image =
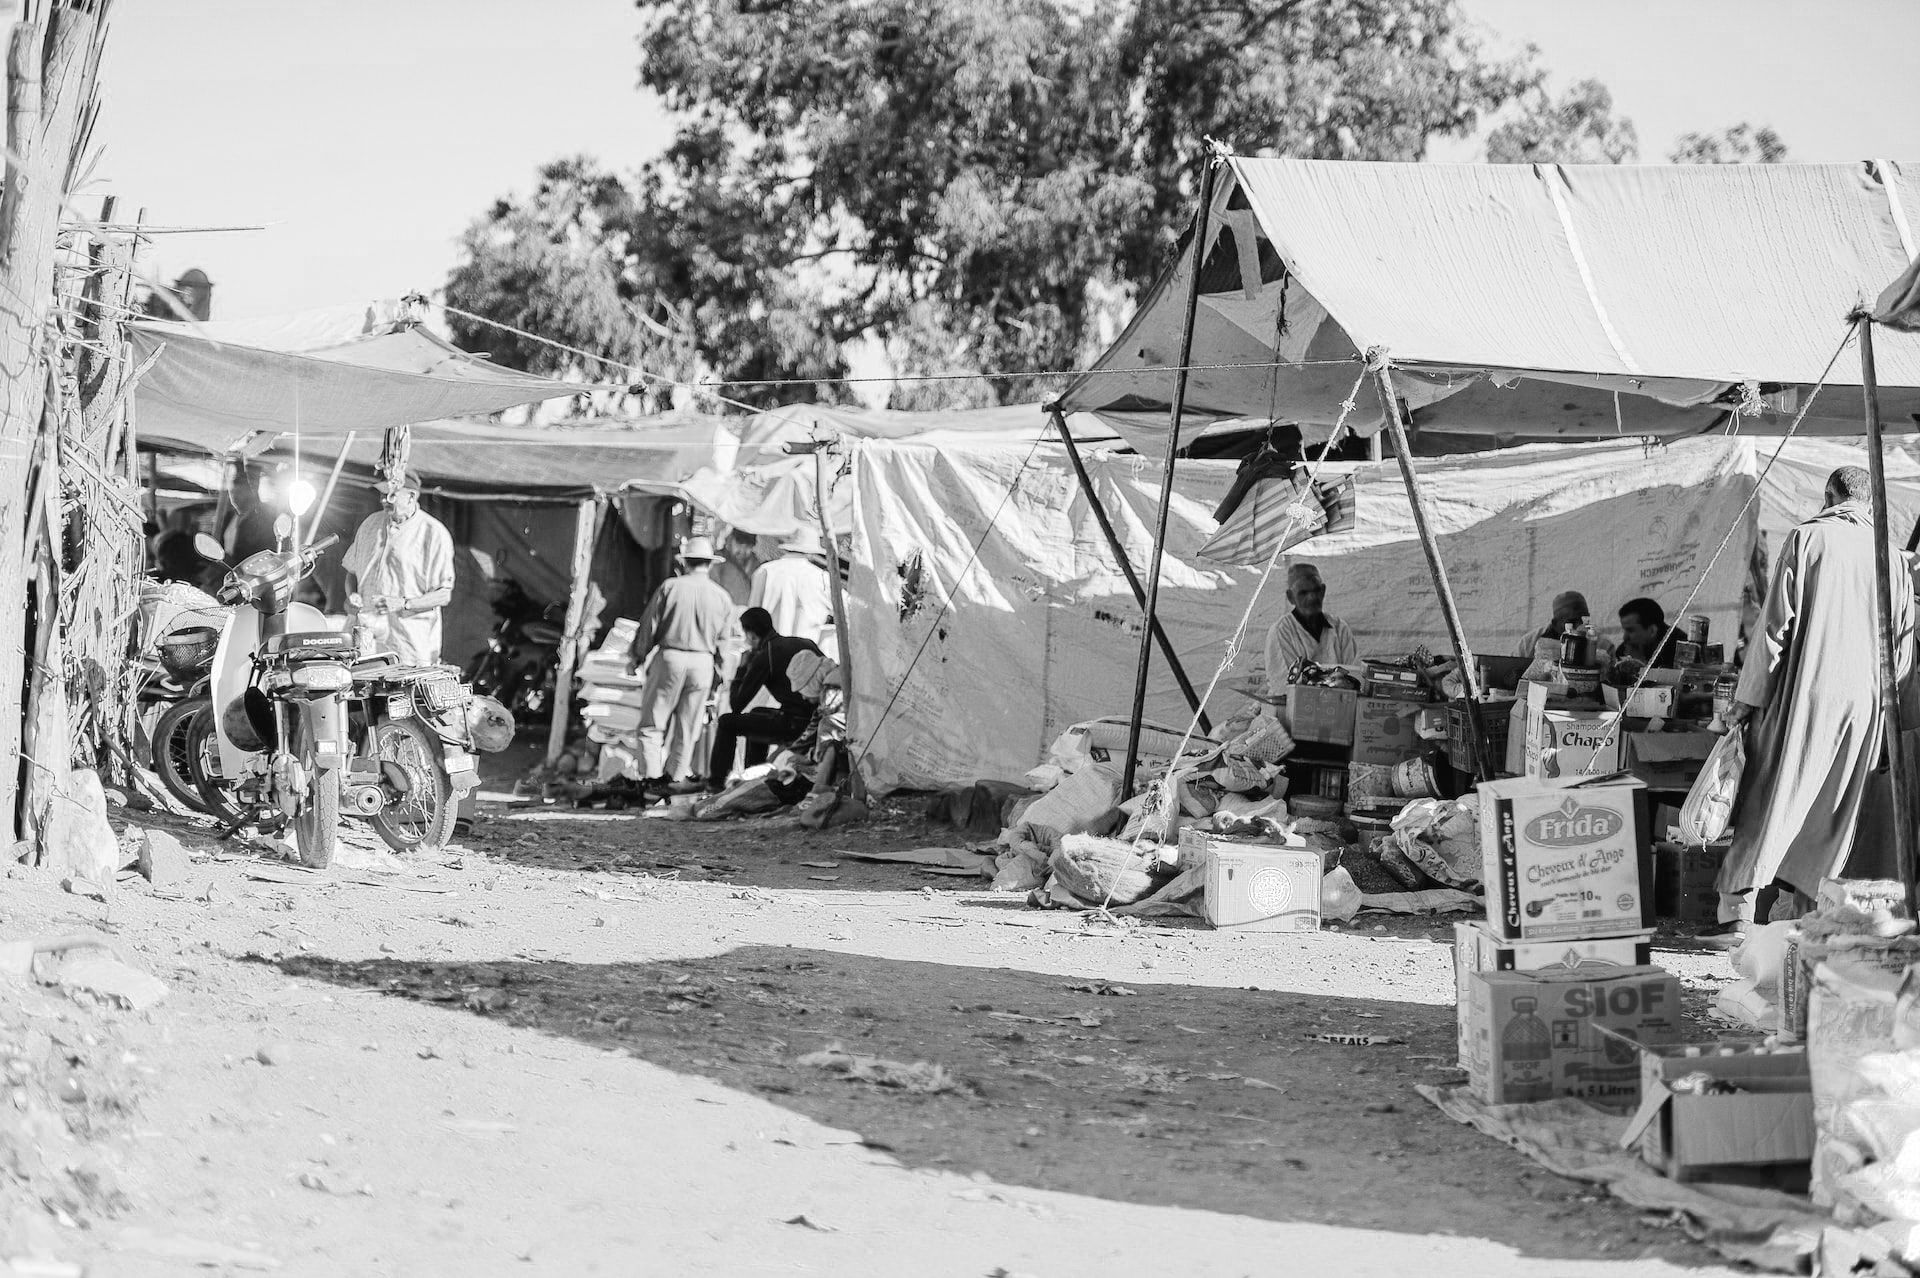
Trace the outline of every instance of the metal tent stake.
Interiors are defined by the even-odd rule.
[[[1491,780],[1495,774],[1479,720],[1479,689],[1476,669],[1437,543],[1427,519],[1422,490],[1413,463],[1409,442],[1403,428],[1386,353],[1378,348],[1367,352],[1368,365],[1372,372],[1410,503],[1419,539],[1438,595],[1467,698],[1467,728],[1477,781]]]
[[[1145,606],[1146,592],[1107,512],[1097,493],[1063,416],[1056,408],[1048,411],[1063,443],[1068,459],[1111,553],[1130,586],[1138,604]],[[1150,622],[1154,637],[1190,708],[1196,713],[1201,732],[1211,735],[1213,729],[1198,694],[1162,626],[1156,617]]]
[[[1908,768],[1901,731],[1900,701],[1893,629],[1890,536],[1882,437],[1871,320],[1864,312],[1855,318],[1859,338],[1864,412],[1872,493],[1871,502],[1876,562],[1876,616],[1878,639],[1880,696],[1893,796],[1895,851],[1910,916],[1916,905],[1916,879],[1914,825],[1916,812],[1914,779]]]
[[[1132,795],[1157,616],[1157,602],[1176,461],[1185,406],[1199,296],[1200,278],[1205,260],[1209,225],[1218,161],[1209,153],[1203,171],[1192,248],[1192,263],[1153,545],[1148,570],[1144,614],[1129,723],[1128,741],[1120,792],[1122,800]]]

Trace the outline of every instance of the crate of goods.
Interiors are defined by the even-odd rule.
[[[1424,745],[1418,735],[1420,706],[1394,697],[1370,697],[1359,698],[1356,708],[1352,754],[1352,762],[1390,766],[1421,755]]]
[[[1312,849],[1279,847],[1225,839],[1191,828],[1182,833],[1180,852],[1183,866],[1199,867],[1201,873],[1203,914],[1214,928],[1254,932],[1313,932],[1320,928],[1321,853]]]
[[[1504,769],[1509,742],[1510,718],[1514,703],[1508,700],[1475,702],[1457,698],[1446,706],[1446,752],[1449,763],[1460,771],[1472,773],[1476,770],[1469,724],[1469,715],[1478,723],[1491,765],[1496,769]]]
[[[1640,1106],[1620,1139],[1621,1148],[1638,1148],[1644,1160],[1678,1182],[1693,1179],[1707,1168],[1808,1163],[1814,1154],[1815,1130],[1809,1058],[1804,1048],[1749,1045],[1668,1046],[1616,1037],[1619,1050],[1637,1053],[1641,1070]]]
[[[1529,684],[1526,721],[1525,775],[1544,779],[1601,776],[1620,770],[1623,750],[1621,712],[1595,709],[1551,694],[1546,684]]]
[[[1371,697],[1421,702],[1429,700],[1428,689],[1417,672],[1405,665],[1369,659],[1365,661],[1366,675],[1365,682],[1366,694]]]
[[[1651,931],[1642,931],[1615,937],[1559,941],[1517,942],[1501,940],[1482,920],[1455,923],[1454,960],[1456,980],[1458,1061],[1462,1069],[1469,1069],[1471,980],[1481,972],[1561,970],[1599,974],[1615,968],[1646,966],[1651,962]]]
[[[1477,972],[1469,980],[1466,1043],[1468,1082],[1474,1096],[1489,1104],[1512,1104],[1572,1096],[1602,1108],[1631,1111],[1640,1103],[1641,1071],[1637,1052],[1618,1038],[1600,1034],[1603,1029],[1636,1041],[1671,1042],[1679,1037],[1681,992],[1678,980],[1658,967],[1642,966],[1589,970],[1582,968]]]
[[[1730,847],[1730,840],[1722,840],[1702,846],[1691,846],[1662,839],[1654,843],[1654,895],[1656,916],[1688,922],[1713,923],[1718,919],[1719,896],[1716,881]]]
[[[1654,926],[1653,868],[1645,787],[1637,779],[1623,777],[1577,785],[1558,785],[1521,778],[1482,783],[1479,788],[1482,867],[1489,926],[1505,940],[1565,939],[1618,935]]]

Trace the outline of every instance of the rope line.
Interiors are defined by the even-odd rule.
[[[1684,618],[1750,509],[1758,501],[1769,473],[1799,428],[1835,365],[1855,336],[1855,330],[1849,326],[1798,413],[1758,475],[1752,491],[1731,522],[1725,534],[1675,615],[1676,620]],[[1595,765],[1617,736],[1625,717],[1624,712],[1612,719],[1594,755],[1581,770],[1581,775],[1593,775]],[[1630,703],[1648,681],[1654,667],[1649,663],[1642,671],[1625,700]]]

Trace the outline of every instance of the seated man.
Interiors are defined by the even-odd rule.
[[[736,743],[745,740],[748,767],[765,761],[768,745],[790,743],[808,730],[818,703],[795,689],[788,675],[788,663],[799,653],[822,654],[812,640],[777,633],[768,610],[754,607],[741,614],[740,625],[750,646],[730,689],[730,712],[718,717],[705,785],[710,792],[722,791],[733,764]],[[746,708],[763,689],[777,701],[775,707]]]
[[[1590,621],[1592,615],[1584,595],[1578,591],[1567,591],[1554,596],[1551,621],[1542,629],[1531,631],[1520,640],[1515,650],[1515,656],[1531,659],[1537,657],[1536,646],[1540,640],[1549,640],[1554,646],[1554,659],[1558,659],[1558,649],[1562,635],[1568,626],[1578,627],[1583,621]],[[1602,635],[1596,638],[1595,664],[1604,668],[1610,664],[1615,654],[1612,642]]]
[[[1615,652],[1615,658],[1632,657],[1654,668],[1672,668],[1675,661],[1675,630],[1665,623],[1663,609],[1656,601],[1643,597],[1628,601],[1619,611],[1623,640]]]
[[[1266,641],[1266,673],[1270,694],[1282,694],[1295,667],[1305,660],[1321,666],[1354,666],[1359,660],[1357,642],[1345,623],[1323,611],[1327,588],[1316,565],[1295,562],[1288,571],[1286,597],[1292,608],[1270,627]]]

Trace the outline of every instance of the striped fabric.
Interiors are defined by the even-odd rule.
[[[1287,479],[1262,480],[1199,550],[1199,557],[1220,563],[1247,566],[1263,566],[1274,554],[1277,540],[1285,536],[1282,552],[1323,533],[1347,531],[1356,527],[1357,513],[1354,478],[1350,475],[1341,479],[1315,484],[1309,494],[1299,491]]]

